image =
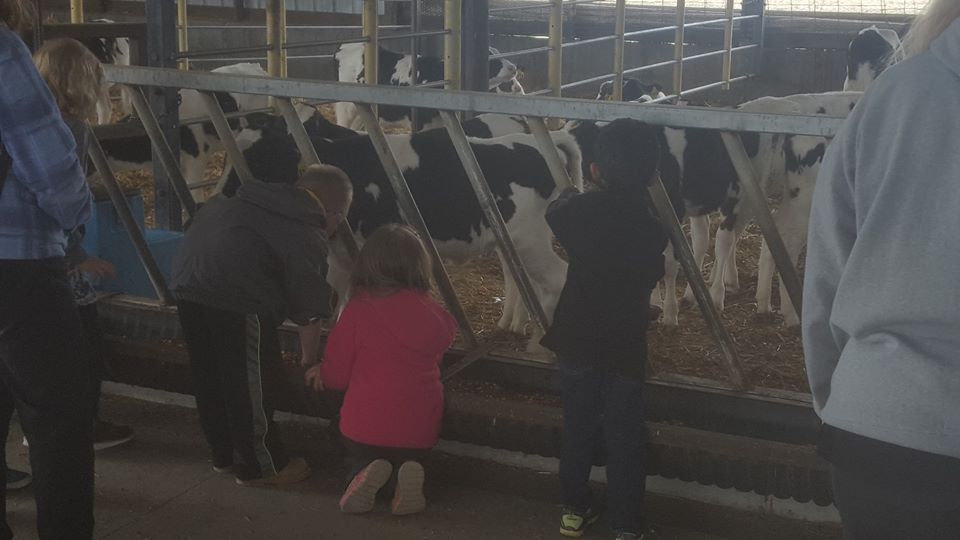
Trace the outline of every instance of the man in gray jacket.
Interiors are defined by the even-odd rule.
[[[821,452],[833,465],[834,495],[848,539],[916,538],[921,539],[960,539],[960,254],[960,20],[960,1],[933,0],[905,38],[901,56],[906,59],[884,71],[859,103],[826,153],[814,197],[804,291],[803,338],[808,374],[816,409],[824,423]]]
[[[214,470],[234,474],[240,485],[273,485],[297,482],[309,476],[310,470],[303,458],[289,458],[272,424],[272,410],[282,382],[280,342],[276,328],[287,318],[300,326],[302,360],[313,364],[318,354],[321,323],[333,314],[333,291],[326,281],[327,240],[346,217],[352,198],[351,180],[337,167],[315,165],[310,167],[296,185],[254,182],[241,186],[235,197],[214,199],[198,212],[174,261],[172,287],[178,302],[178,311],[190,357],[201,424],[211,450]]]

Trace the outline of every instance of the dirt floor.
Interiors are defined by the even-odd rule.
[[[746,232],[738,245],[737,256],[741,290],[727,295],[723,320],[736,345],[746,375],[755,386],[804,392],[808,391],[798,328],[785,328],[779,315],[757,315],[755,299],[757,264],[761,241],[759,231],[754,224]],[[719,350],[697,306],[683,304],[678,329],[655,324],[650,331],[650,363],[653,373],[678,374],[728,382],[727,372],[722,364]],[[472,325],[483,343],[496,343],[496,352],[524,355],[529,337],[501,330],[495,327],[501,313],[503,294],[503,278],[497,257],[492,254],[464,265],[449,265],[447,269],[456,288]],[[122,184],[129,189],[140,189],[144,195],[148,228],[153,224],[153,204],[152,175],[145,171],[124,171],[117,174]],[[217,155],[207,170],[207,179],[217,179],[223,171],[223,153]],[[320,105],[319,109],[331,120],[335,120],[332,105]],[[704,275],[709,276],[711,257],[708,253]],[[686,283],[681,276],[677,293],[681,295]],[[775,281],[773,294],[775,304],[778,294]]]
[[[373,514],[349,517],[338,513],[337,504],[346,473],[339,446],[321,426],[305,423],[286,423],[279,425],[283,438],[295,454],[304,455],[315,469],[312,478],[297,486],[281,489],[239,488],[231,477],[215,473],[211,469],[194,410],[105,395],[102,406],[102,417],[135,426],[137,438],[131,444],[97,453],[96,538],[105,539],[366,539],[560,539],[555,526],[557,519],[557,480],[554,474],[509,467],[437,453],[428,464],[427,493],[430,505],[423,515],[397,518],[385,511],[385,501]],[[772,539],[787,540],[840,538],[836,527],[804,523],[658,496],[647,497],[647,517],[666,540]],[[36,538],[32,489],[8,494],[8,518],[17,538]],[[10,466],[27,469],[27,450],[21,444],[19,426],[13,425],[6,445]],[[584,538],[610,538],[610,533],[601,520]]]

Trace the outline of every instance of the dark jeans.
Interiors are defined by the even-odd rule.
[[[384,459],[390,462],[394,468],[393,477],[385,488],[389,489],[396,479],[396,471],[402,463],[409,461],[415,461],[422,464],[427,460],[432,449],[419,449],[371,446],[356,442],[342,436],[342,441],[347,453],[348,475],[345,483],[349,484],[357,474],[375,460]]]
[[[29,442],[39,536],[44,539],[91,538],[94,526],[93,509],[94,490],[93,419],[90,366],[87,360],[81,323],[62,258],[38,261],[0,261],[0,371],[2,402],[16,407],[25,434]],[[4,519],[0,527],[0,538],[8,538],[12,535]],[[0,499],[5,516],[5,494],[0,494]],[[5,451],[0,457],[5,461]]]
[[[607,472],[609,524],[614,531],[639,532],[643,524],[642,514],[646,475],[646,451],[647,433],[644,421],[643,381],[612,373],[597,365],[575,365],[560,358],[560,373],[564,417],[563,432],[563,445],[560,464],[560,476],[563,504],[580,512],[594,506],[593,495],[589,483],[590,472],[601,446],[605,446]]]
[[[275,474],[287,465],[288,457],[272,421],[273,410],[283,383],[281,348],[276,324],[257,316],[225,311],[190,302],[179,302],[178,307],[179,316],[190,357],[198,412],[202,428],[211,450],[214,465],[220,467],[232,465],[238,478],[247,480]]]
[[[106,375],[106,364],[104,359],[103,336],[99,323],[98,310],[96,302],[88,305],[78,306],[78,310],[83,328],[83,332],[88,353],[89,363],[91,371],[91,395],[95,421],[98,416],[102,381]]]
[[[821,453],[832,462],[834,498],[843,522],[844,536],[847,540],[880,540],[891,539],[954,540],[960,537],[960,459],[932,454],[889,444],[826,426],[821,441]]]

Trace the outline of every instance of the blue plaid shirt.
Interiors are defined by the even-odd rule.
[[[12,167],[0,194],[0,259],[29,260],[64,256],[66,244],[65,230],[71,230],[87,221],[90,215],[92,198],[75,151],[76,147],[73,136],[62,120],[52,95],[33,64],[30,53],[19,37],[0,23],[0,141],[12,161]]]

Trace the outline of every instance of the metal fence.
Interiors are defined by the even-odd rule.
[[[373,111],[375,104],[438,109],[487,221],[495,233],[497,245],[534,321],[543,329],[547,324],[546,315],[496,204],[483,173],[455,113],[495,113],[525,116],[548,163],[558,186],[568,182],[558,154],[547,133],[547,118],[560,118],[599,121],[632,118],[653,124],[720,130],[747,197],[795,304],[799,309],[799,279],[777,231],[755,173],[736,132],[746,131],[824,136],[833,136],[843,119],[814,116],[758,114],[732,110],[689,107],[637,106],[631,104],[547,97],[519,97],[472,92],[411,89],[401,92],[369,85],[341,84],[291,79],[229,75],[168,69],[106,66],[107,80],[133,87],[134,104],[177,198],[189,216],[197,209],[162,129],[144,97],[143,88],[191,88],[200,90],[214,126],[227,151],[228,158],[243,183],[253,178],[220,106],[210,93],[214,91],[274,96],[278,110],[283,115],[305,160],[320,162],[306,132],[293,109],[290,98],[327,101],[346,101],[356,103],[386,174],[398,198],[403,219],[421,231],[425,239],[432,238]],[[733,384],[738,388],[746,388],[735,347],[716,310],[661,182],[656,182],[650,189],[651,199],[669,233],[701,309],[718,344]],[[162,301],[170,301],[170,295],[137,226],[128,213],[122,211],[126,204],[97,142],[90,149],[96,167],[110,188],[111,196]],[[445,301],[459,321],[465,339],[479,358],[482,350],[448,278],[435,246],[429,242],[437,267],[437,280]],[[342,235],[349,253],[356,253],[351,230]]]

